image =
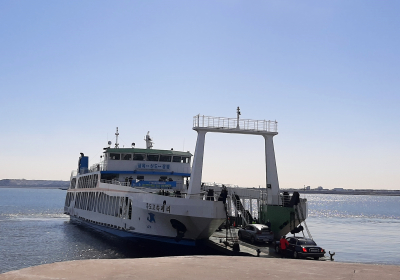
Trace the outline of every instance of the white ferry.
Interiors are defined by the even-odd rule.
[[[201,181],[205,138],[207,132],[237,133],[262,135],[265,139],[266,171],[267,189],[253,193],[251,198],[259,200],[260,219],[274,223],[272,228],[276,228],[275,235],[285,233],[305,219],[294,215],[294,208],[284,210],[279,190],[272,137],[277,134],[277,121],[256,121],[239,119],[240,112],[238,107],[236,119],[208,117],[198,115],[193,118],[193,129],[198,132],[196,148],[192,168],[191,163],[192,154],[189,152],[153,149],[153,142],[148,132],[145,138],[146,148],[136,148],[133,142],[131,148],[120,148],[118,142],[118,129],[117,127],[115,147],[111,148],[111,141],[104,150],[102,161],[89,167],[88,157],[81,153],[77,170],[72,172],[65,202],[64,212],[75,222],[79,222],[123,238],[141,238],[185,245],[195,245],[198,240],[208,239],[225,220],[234,207],[245,216],[245,210],[236,198],[244,191],[204,185]],[[234,206],[230,197],[235,200]]]
[[[64,209],[73,221],[83,223],[115,235],[125,238],[143,238],[186,245],[194,245],[196,240],[207,239],[223,222],[226,218],[226,212],[222,201],[209,200],[205,199],[204,194],[199,192],[189,194],[187,190],[191,171],[191,153],[171,150],[160,150],[152,149],[153,144],[149,134],[145,137],[146,149],[118,147],[118,127],[116,134],[117,139],[114,148],[109,147],[105,148],[102,162],[88,168],[88,157],[82,153],[78,164],[78,170],[72,172]]]

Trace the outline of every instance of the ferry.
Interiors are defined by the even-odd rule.
[[[259,206],[259,219],[267,224],[273,222],[272,227],[276,236],[300,224],[306,218],[299,215],[293,215],[297,207],[292,205],[288,209],[281,211],[286,206],[279,193],[279,189],[272,138],[277,132],[277,121],[263,121],[243,120],[239,118],[240,112],[238,106],[236,119],[232,118],[207,117],[198,115],[193,118],[193,128],[198,134],[194,156],[189,152],[170,150],[153,149],[153,141],[149,133],[145,137],[146,148],[136,148],[135,142],[128,148],[120,148],[118,141],[119,132],[117,127],[115,145],[111,148],[111,141],[103,150],[102,161],[89,167],[89,157],[81,153],[78,162],[78,168],[71,173],[70,182],[65,201],[64,213],[70,216],[71,220],[126,239],[145,239],[184,245],[196,245],[198,241],[208,239],[227,219],[234,209],[241,214],[244,223],[251,223],[249,216],[240,201],[246,198],[244,189],[234,188],[218,185],[210,185],[202,182],[202,173],[205,137],[207,132],[237,133],[262,135],[265,139],[266,169],[267,189],[246,192],[251,194],[250,199],[257,199]]]

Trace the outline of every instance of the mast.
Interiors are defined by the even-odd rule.
[[[116,127],[116,131],[115,135],[116,137],[115,148],[119,148],[118,137],[119,136],[118,127]]]
[[[237,124],[236,128],[239,129],[239,116],[241,115],[239,105],[237,108]]]

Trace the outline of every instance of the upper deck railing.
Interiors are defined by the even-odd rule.
[[[261,132],[277,132],[277,121],[256,120],[244,119],[231,118],[215,117],[197,115],[193,117],[193,128],[213,128],[231,130],[237,129],[238,130],[254,131]]]

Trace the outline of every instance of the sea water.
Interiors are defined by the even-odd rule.
[[[168,247],[162,248],[153,248],[149,244],[140,242],[136,243],[122,241],[117,238],[71,223],[68,216],[63,214],[63,209],[66,191],[54,189],[0,188],[0,273],[36,265],[61,261],[85,259],[112,258],[128,258],[151,257],[191,254],[216,254],[209,250],[178,250]],[[312,236],[317,243],[328,251],[335,252],[334,261],[400,265],[398,233],[400,229],[400,197],[379,196],[321,195],[306,195],[309,205],[309,216],[306,223]]]
[[[328,258],[330,253],[335,252],[334,261],[349,262],[373,263],[375,264],[391,264],[400,265],[400,244],[399,240],[400,224],[400,196],[380,196],[358,195],[341,195],[312,194],[303,196],[308,199],[309,212],[309,216],[306,223],[312,236],[317,243],[326,249]]]
[[[218,252],[204,247],[200,248],[174,247],[167,245],[154,244],[154,242],[142,242],[125,241],[113,236],[96,231],[70,222],[69,216],[63,214],[66,191],[58,189],[21,188],[0,188],[0,273],[37,265],[71,260],[92,259],[102,259],[156,257],[166,256],[189,255],[193,254],[202,255],[218,254]]]

